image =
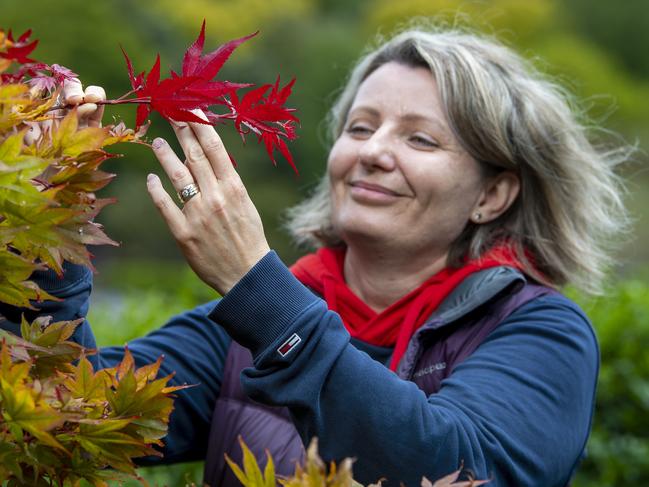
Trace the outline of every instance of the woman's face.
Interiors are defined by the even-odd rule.
[[[483,181],[479,165],[462,148],[449,127],[439,97],[436,83],[430,71],[390,62],[377,69],[362,83],[352,105],[342,133],[331,150],[328,161],[328,170],[331,186],[333,224],[348,245],[378,244],[405,251],[436,254],[447,252],[450,245],[461,233],[481,197]]]

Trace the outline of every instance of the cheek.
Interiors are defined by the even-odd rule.
[[[345,171],[344,166],[345,166],[340,156],[340,147],[338,142],[336,142],[330,151],[327,161],[327,175],[329,179],[329,190],[330,202],[332,213],[332,217],[335,223],[337,214],[338,204],[341,188],[340,182],[344,180]]]
[[[349,144],[340,138],[334,143],[334,144],[330,151],[327,163],[327,170],[332,183],[341,178],[347,173],[353,164],[354,158],[350,150]]]
[[[440,216],[455,219],[462,219],[469,214],[479,198],[482,188],[482,179],[469,167],[464,167],[460,170],[441,171],[434,174],[426,173],[411,174],[409,178],[416,194],[421,195],[421,203],[427,210],[431,210]]]

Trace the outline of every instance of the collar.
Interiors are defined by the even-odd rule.
[[[446,298],[421,328],[431,327],[436,328],[453,322],[471,313],[481,306],[489,302],[508,291],[520,289],[527,281],[523,274],[515,268],[504,266],[499,266],[474,273],[462,281]]]

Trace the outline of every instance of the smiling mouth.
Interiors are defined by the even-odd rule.
[[[391,196],[402,196],[401,194],[394,191],[388,188],[378,185],[361,181],[351,181],[350,186],[354,188],[358,188],[383,194]]]

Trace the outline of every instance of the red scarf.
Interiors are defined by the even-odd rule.
[[[523,269],[511,248],[504,245],[493,248],[480,258],[468,262],[461,268],[444,268],[424,282],[420,286],[404,296],[378,314],[350,290],[344,279],[343,267],[345,248],[322,248],[315,253],[302,257],[290,268],[298,280],[318,293],[326,300],[328,308],[338,313],[351,336],[360,340],[374,345],[394,348],[390,369],[394,371],[406,350],[409,341],[417,329],[422,326],[444,299],[470,274],[488,268],[505,265],[519,269]]]

